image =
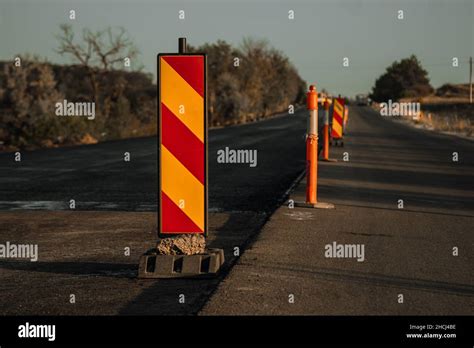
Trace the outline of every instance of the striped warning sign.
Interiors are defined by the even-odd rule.
[[[158,109],[159,117],[159,232],[160,236],[172,234],[189,233],[207,234],[207,124],[206,101],[206,55],[186,54],[159,54],[158,59],[159,84],[159,97]]]
[[[335,139],[343,138],[342,137],[342,127],[343,123],[344,107],[344,99],[342,98],[335,98],[333,105],[333,109],[332,128],[331,137]]]

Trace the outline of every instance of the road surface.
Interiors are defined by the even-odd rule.
[[[323,315],[472,315],[474,306],[473,248],[474,204],[474,143],[467,140],[417,129],[381,116],[369,108],[351,106],[349,124],[344,148],[331,148],[331,157],[339,159],[336,163],[320,162],[319,183],[319,201],[335,203],[335,210],[318,210],[283,206],[274,213],[256,240],[240,259],[200,314]],[[364,254],[353,255],[345,254],[343,258],[327,257],[325,248],[332,243],[364,246]],[[294,201],[304,200],[304,181],[289,195]],[[453,151],[459,154],[459,162],[453,162]],[[403,209],[398,201],[403,199]]]
[[[219,280],[135,280],[139,256],[156,242],[157,159],[155,137],[111,142],[93,145],[42,150],[23,153],[21,162],[15,162],[13,153],[0,154],[0,242],[38,244],[39,258],[37,262],[14,259],[0,260],[0,313],[9,314],[184,314],[198,312]],[[230,267],[234,259],[234,247],[244,248],[254,234],[258,232],[270,213],[282,202],[285,192],[304,167],[304,138],[307,112],[301,110],[293,115],[284,115],[253,124],[211,130],[209,137],[209,204],[210,246],[224,248],[226,256],[226,268]],[[258,165],[254,168],[246,164],[217,164],[217,150],[226,148],[258,150]],[[177,303],[179,294],[186,294],[186,304]],[[131,162],[124,162],[124,152],[130,152]],[[76,208],[72,211],[68,205],[71,199],[75,200]],[[71,295],[75,295],[75,304],[70,303]]]
[[[156,211],[157,183],[157,157],[156,138],[140,138],[117,141],[112,141],[95,145],[49,149],[23,153],[21,162],[15,162],[13,153],[0,153],[0,210],[31,209],[69,210],[69,199],[75,199],[77,210]],[[282,116],[252,124],[210,130],[209,139],[209,195],[211,211],[220,210],[232,210],[271,211],[282,194],[304,166],[304,157],[300,156],[304,148],[305,121],[306,111],[300,111],[293,115]],[[217,164],[217,151],[226,147],[233,149],[252,149],[258,151],[258,164],[255,169],[243,164]],[[130,152],[131,162],[124,162],[124,152]]]
[[[344,148],[331,148],[331,156],[340,159],[337,163],[320,163],[319,199],[336,203],[335,211],[288,210],[286,204],[267,220],[272,212],[283,203],[284,194],[304,167],[305,111],[257,123],[211,131],[209,148],[210,246],[225,248],[226,264],[221,278],[209,280],[135,280],[138,257],[156,241],[156,144],[154,139],[137,139],[86,146],[37,151],[23,154],[21,163],[14,162],[12,154],[0,154],[0,181],[1,185],[0,242],[38,243],[39,261],[0,260],[0,312],[6,314],[385,314],[464,314],[472,308],[473,289],[472,270],[472,228],[474,205],[472,186],[474,154],[472,141],[415,129],[382,117],[370,109],[353,106]],[[216,151],[227,146],[236,149],[258,149],[258,167],[216,163]],[[322,252],[325,244],[333,242],[365,244],[365,262],[348,259],[327,259]],[[304,187],[300,185],[291,193],[295,199],[301,199]],[[236,246],[245,252],[234,267]],[[123,162],[123,152],[131,152],[131,162]],[[397,305],[397,295],[404,294],[405,305]],[[69,210],[69,199],[76,199],[76,210]],[[452,152],[459,152],[459,162],[452,162]],[[295,294],[295,304],[289,305],[288,294]],[[459,246],[459,256],[452,256],[453,246]],[[349,153],[349,162],[342,161],[343,152]],[[178,302],[180,294],[185,294],[185,304]],[[404,209],[398,209],[399,199],[404,201]],[[130,247],[130,256],[123,252]]]

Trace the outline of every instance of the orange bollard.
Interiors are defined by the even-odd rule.
[[[306,202],[294,202],[296,206],[310,208],[334,208],[334,205],[330,203],[322,203],[317,201],[317,192],[318,150],[318,98],[315,85],[311,85],[307,94],[307,108],[309,111],[309,119],[306,140]]]
[[[343,128],[343,134],[345,134],[345,129],[347,125],[348,122],[349,110],[347,105],[344,106],[344,111]]]
[[[317,157],[318,135],[318,129],[317,125],[318,119],[318,98],[315,85],[311,85],[307,94],[307,108],[310,114],[309,122],[306,141],[306,150],[307,174],[306,204],[317,204]]]
[[[330,104],[328,98],[326,98],[324,102],[324,108],[325,112],[324,117],[323,138],[324,143],[323,144],[323,156],[322,160],[328,162],[337,162],[337,160],[335,159],[330,159],[329,156],[329,142],[330,138],[329,125],[329,108]]]
[[[324,140],[323,155],[323,159],[327,161],[329,160],[329,103],[327,99],[327,97],[324,102],[324,108],[325,112],[324,123],[323,132]]]

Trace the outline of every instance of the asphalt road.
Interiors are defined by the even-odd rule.
[[[331,148],[331,157],[338,159],[337,163],[319,162],[319,201],[335,203],[335,210],[320,210],[282,206],[271,216],[256,240],[240,259],[206,305],[201,314],[322,315],[474,315],[474,279],[472,270],[474,250],[474,142],[460,138],[417,129],[391,119],[384,118],[369,108],[351,106],[349,122],[344,148]],[[334,258],[326,257],[326,246],[334,243],[364,246],[364,258],[359,262],[353,257]],[[304,179],[289,196],[294,201],[304,201]],[[453,162],[453,152],[459,153],[459,162]],[[459,249],[457,255],[452,254],[455,247]],[[342,161],[345,153],[349,161]],[[399,200],[403,200],[403,209],[399,205]]]
[[[139,138],[119,141],[113,141],[94,145],[48,149],[22,153],[21,162],[15,162],[13,153],[0,153],[0,210],[23,209],[32,209],[69,210],[69,199],[76,200],[76,210],[137,211],[157,211],[157,149],[156,138]],[[304,166],[304,156],[300,155],[304,148],[305,120],[306,112],[299,112],[293,115],[278,117],[253,124],[209,130],[209,206],[211,211],[230,210],[270,211],[274,208],[280,197]],[[217,151],[226,147],[233,149],[250,149],[258,151],[258,165],[254,169],[245,164],[217,164]],[[131,162],[124,162],[124,152],[130,152]]]
[[[337,163],[320,163],[319,199],[336,203],[335,211],[289,210],[285,205],[269,216],[283,202],[284,194],[304,167],[305,111],[249,125],[211,130],[209,147],[210,246],[225,248],[226,262],[222,275],[216,279],[186,280],[139,280],[135,278],[139,256],[156,242],[156,139],[136,139],[86,146],[36,151],[22,154],[22,163],[13,162],[13,154],[0,154],[0,242],[37,243],[39,248],[38,262],[16,259],[0,260],[0,314],[368,314],[454,314],[471,313],[473,293],[472,264],[474,197],[472,187],[474,156],[472,141],[415,129],[380,116],[370,109],[353,106],[344,148],[331,148],[332,157],[340,159]],[[366,261],[326,259],[323,255],[324,245],[333,241],[366,244]],[[244,164],[217,164],[216,151],[227,146],[236,149],[258,149],[258,165],[254,169]],[[304,185],[300,185],[291,194],[296,200],[303,197]],[[401,291],[409,305],[398,306],[395,299]],[[236,246],[245,252],[238,260],[233,253]],[[68,199],[76,199],[76,210],[69,210]],[[123,162],[123,152],[131,152],[131,162]],[[460,246],[458,257],[452,257],[452,246]],[[453,151],[459,152],[459,162],[452,162]],[[288,304],[289,293],[295,294],[295,304]],[[349,154],[349,162],[341,161],[344,151]],[[398,209],[398,199],[404,199],[404,209]],[[178,303],[180,293],[185,295],[185,304]],[[123,252],[130,247],[130,256]]]
[[[15,259],[0,260],[0,314],[186,314],[198,312],[221,279],[203,280],[135,280],[139,256],[156,242],[157,173],[156,138],[142,138],[75,147],[41,150],[22,153],[22,162],[15,162],[13,153],[0,154],[0,243],[38,244],[39,257],[37,262]],[[244,250],[255,234],[259,232],[269,215],[283,201],[285,192],[304,167],[304,138],[307,112],[301,111],[291,115],[284,115],[253,124],[211,130],[209,136],[209,204],[210,246],[224,249],[226,257],[222,278],[235,260],[234,247]],[[217,150],[226,148],[258,150],[258,165],[252,168],[247,164],[217,164]],[[179,294],[186,294],[185,305],[178,302]],[[69,207],[69,199],[75,199],[76,207],[73,211]],[[124,162],[124,152],[130,152],[131,162]],[[70,303],[71,294],[75,294],[75,303]],[[125,249],[130,248],[130,254],[126,256]]]

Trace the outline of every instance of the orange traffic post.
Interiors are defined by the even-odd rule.
[[[306,203],[311,204],[317,204],[317,158],[318,136],[318,98],[315,86],[311,85],[307,94],[307,108],[309,111],[309,125],[306,140],[307,181],[306,199]]]
[[[346,104],[344,107],[344,111],[343,128],[343,133],[345,136],[345,130],[348,122],[349,110],[348,106]]]
[[[323,106],[324,104],[324,113],[325,111],[324,117],[323,138],[324,143],[323,144],[323,160],[326,161],[335,162],[338,160],[334,159],[330,159],[329,156],[329,136],[330,138],[329,129],[329,101],[326,97]]]
[[[315,85],[311,85],[307,94],[307,108],[309,112],[309,119],[306,140],[306,175],[307,179],[306,192],[306,203],[301,203],[295,202],[296,207],[297,206],[316,208],[334,208],[334,205],[329,203],[322,203],[317,201],[317,174],[318,144],[318,97]]]

